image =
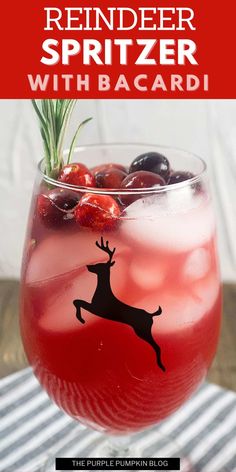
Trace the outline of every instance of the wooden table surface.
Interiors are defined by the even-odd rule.
[[[10,280],[1,280],[0,283],[0,378],[23,368],[27,365],[27,361],[22,346],[19,333],[18,320],[18,304],[19,282]],[[236,391],[236,284],[224,284],[223,290],[224,296],[223,319],[221,337],[216,357],[208,375],[208,380],[222,386],[230,389]]]

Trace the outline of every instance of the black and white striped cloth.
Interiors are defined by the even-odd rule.
[[[94,451],[103,440],[98,432],[89,430],[75,422],[56,407],[42,390],[32,372],[29,368],[0,380],[0,472],[39,472],[48,454],[55,453],[58,448],[68,445],[71,457],[76,456],[75,452],[80,452],[80,456],[84,457],[95,456]],[[171,446],[178,445],[182,450],[184,456],[188,457],[192,465],[191,471],[198,472],[236,472],[236,394],[212,384],[205,383],[195,395],[176,413],[159,425],[137,435],[133,439],[136,449],[146,457],[167,457]]]

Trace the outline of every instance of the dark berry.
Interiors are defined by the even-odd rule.
[[[128,189],[145,189],[153,187],[157,187],[165,185],[164,179],[160,176],[154,173],[146,171],[138,171],[128,175],[122,182],[121,187],[123,190]],[[124,195],[120,196],[120,199],[123,204],[126,205],[130,204],[140,197],[138,194],[134,195]]]
[[[46,193],[39,194],[37,198],[37,208],[38,214],[40,218],[46,226],[53,227],[61,226],[72,222],[74,217],[73,210],[77,205],[79,200],[79,196],[74,192],[64,189],[54,189]]]
[[[84,164],[78,163],[73,163],[63,167],[58,177],[58,180],[65,183],[79,186],[90,187],[95,187],[96,183],[94,177],[90,171]]]
[[[155,186],[161,186],[165,185],[165,180],[159,175],[151,172],[145,171],[138,171],[128,175],[122,182],[121,187],[124,188],[128,189],[149,188]]]
[[[135,158],[130,167],[129,174],[137,171],[147,171],[152,172],[161,176],[166,182],[169,176],[170,168],[169,162],[167,158],[161,154],[156,152],[147,152]]]
[[[75,210],[75,219],[81,226],[88,227],[94,230],[99,231],[108,231],[114,229],[117,225],[120,215],[120,209],[117,203],[111,196],[107,195],[98,195],[86,193],[80,200]]]
[[[112,163],[109,163],[105,164],[97,165],[97,166],[90,169],[90,172],[94,175],[96,175],[96,173],[110,170],[111,168],[120,170],[126,173],[127,174],[128,172],[127,168],[124,166],[120,164]]]
[[[172,172],[169,179],[168,184],[174,184],[188,180],[194,177],[194,174],[190,173],[192,172],[182,171],[175,171],[177,172]]]
[[[109,169],[98,172],[96,172],[95,177],[97,187],[103,188],[116,189],[120,188],[122,182],[127,175],[127,173],[122,170],[112,167]]]

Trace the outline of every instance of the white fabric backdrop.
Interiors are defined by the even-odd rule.
[[[138,100],[84,100],[79,102],[73,120],[74,124],[89,116],[94,116],[93,121],[83,130],[80,143],[113,142],[141,142],[171,145],[194,152],[205,158],[208,163],[212,181],[214,198],[217,213],[219,244],[223,280],[236,280],[236,101],[180,100]],[[0,100],[0,106],[0,226],[0,277],[19,277],[21,256],[27,217],[36,164],[41,157],[41,141],[36,120],[29,100]]]

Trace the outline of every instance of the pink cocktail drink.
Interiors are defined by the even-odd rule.
[[[109,231],[81,227],[73,224],[60,228],[47,228],[37,216],[33,219],[35,208],[33,204],[31,226],[26,247],[22,295],[22,310],[21,323],[23,340],[28,357],[37,377],[52,399],[71,416],[84,423],[102,431],[119,434],[137,431],[161,420],[177,409],[193,393],[204,378],[214,356],[219,334],[221,302],[219,275],[216,255],[214,219],[208,194],[203,187],[194,188],[179,185],[173,190],[158,194],[141,196],[127,206],[116,227]]]

